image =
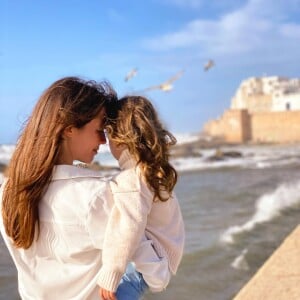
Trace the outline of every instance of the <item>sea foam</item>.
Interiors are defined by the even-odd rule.
[[[256,202],[256,209],[254,214],[251,219],[242,225],[231,226],[222,234],[220,239],[222,243],[233,244],[235,241],[235,236],[239,234],[244,232],[248,232],[254,229],[257,224],[268,222],[272,220],[278,216],[285,210],[296,206],[300,204],[300,180],[292,183],[284,183],[278,186],[273,192],[262,195]]]

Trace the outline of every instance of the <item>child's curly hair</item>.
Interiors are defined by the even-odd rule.
[[[164,128],[159,119],[156,111],[150,101],[144,97],[140,96],[127,96],[107,106],[107,124],[106,128],[109,138],[118,145],[125,144],[131,154],[136,160],[149,187],[154,192],[154,200],[158,199],[162,201],[167,201],[171,194],[177,181],[177,172],[169,162],[169,150],[170,146],[176,144],[176,138],[168,131]]]

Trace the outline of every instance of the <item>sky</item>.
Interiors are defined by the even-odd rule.
[[[145,1],[133,0],[122,1],[108,0],[53,0],[49,1],[31,0],[0,0],[0,144],[15,144],[21,129],[42,92],[56,80],[65,76],[78,76],[99,81],[105,80],[110,82],[120,97],[131,93],[144,95],[152,101],[166,127],[173,133],[200,133],[208,120],[219,118],[230,105],[231,99],[242,81],[250,77],[279,76],[294,78],[300,78],[300,0],[149,0]],[[157,90],[144,91],[147,87],[161,84],[182,70],[184,74],[173,83],[174,88],[168,92]],[[137,75],[126,82],[124,77],[133,67],[138,69]],[[216,63],[210,70],[204,71],[203,67],[210,58]]]

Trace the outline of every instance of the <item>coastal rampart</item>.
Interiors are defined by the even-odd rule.
[[[206,123],[204,127],[204,132],[210,136],[223,138],[226,142],[237,143],[252,142],[259,143],[263,142],[274,143],[279,143],[300,142],[300,110],[294,111],[262,112],[249,113],[248,109],[230,109],[225,111],[221,118]]]
[[[252,140],[256,142],[300,142],[300,111],[282,111],[280,112],[259,113],[251,114],[251,132]]]

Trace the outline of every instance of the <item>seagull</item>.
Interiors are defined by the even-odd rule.
[[[127,82],[128,81],[132,78],[137,75],[137,70],[138,72],[137,68],[133,68],[130,72],[129,71],[127,75],[126,75],[124,80]]]
[[[180,71],[166,81],[158,85],[152,86],[147,88],[143,90],[144,92],[147,91],[158,89],[163,90],[161,91],[167,92],[173,89],[173,87],[172,83],[178,79],[183,75],[184,71],[185,70],[182,70]]]
[[[210,58],[204,66],[204,71],[207,71],[215,65],[214,61],[211,59]]]

